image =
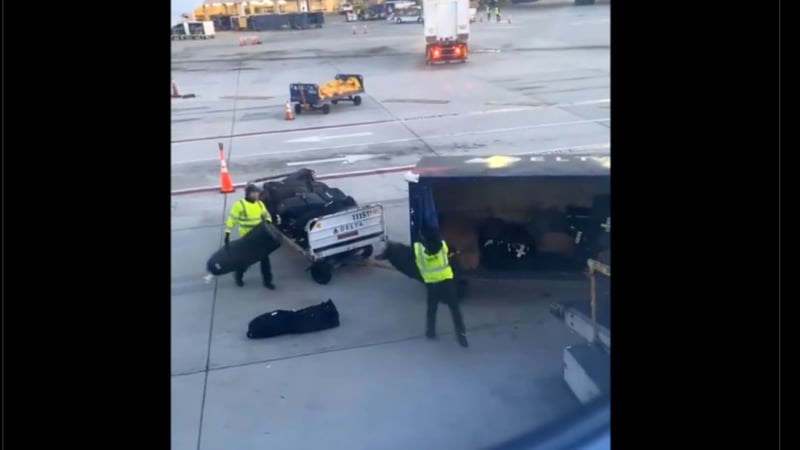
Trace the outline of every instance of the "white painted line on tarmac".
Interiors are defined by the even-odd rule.
[[[292,139],[283,142],[287,143],[311,143],[320,142],[328,140],[347,138],[358,137],[370,136],[374,133],[370,132],[362,132],[358,133],[346,134],[328,136],[320,135],[302,138]]]
[[[340,162],[343,164],[351,164],[380,156],[381,155],[367,154],[356,154],[352,155],[343,155],[339,157],[334,157],[325,159],[291,162],[286,163],[287,166],[303,166],[315,164],[320,164],[336,162]]]
[[[500,113],[504,113],[528,111],[532,111],[556,107],[561,108],[580,106],[585,106],[599,104],[611,103],[611,98],[606,98],[604,99],[591,100],[576,102],[572,102],[549,105],[538,105],[514,107],[493,109],[484,111],[466,113],[467,116]],[[498,105],[502,105],[502,103],[498,103]]]
[[[593,151],[598,150],[602,151],[606,150],[610,150],[610,143],[606,143],[602,144],[591,144],[571,146],[538,150],[532,150],[521,152],[508,154],[508,156],[516,156],[537,154],[551,154],[577,152]]]
[[[552,108],[560,108],[572,106],[588,105],[598,103],[609,103],[611,99],[596,99],[579,102],[558,103],[550,105],[530,106],[523,106],[498,109],[492,109],[460,113],[445,113],[437,115],[421,116],[416,116],[376,122],[349,124],[343,124],[331,126],[325,126],[324,129],[351,129],[384,125],[400,125],[404,122],[409,122],[421,120],[436,120],[449,119],[461,117],[486,115],[491,114],[541,110]],[[255,133],[248,133],[241,135],[232,135],[188,139],[171,143],[172,147],[183,145],[192,145],[198,142],[216,140],[258,138],[269,135],[281,135],[297,133],[307,133],[314,130],[306,129],[285,130],[278,132],[270,131],[266,131]],[[320,127],[312,127],[318,130]]]
[[[605,18],[591,19],[575,21],[570,23],[571,26],[579,26],[597,24],[605,23],[609,23],[611,19],[607,17]]]
[[[318,180],[325,180],[343,178],[347,178],[394,173],[402,171],[410,170],[416,167],[416,163],[411,165],[395,166],[381,168],[358,170],[353,171],[324,174],[314,176]],[[219,192],[220,187],[216,185],[212,186],[203,186],[191,188],[180,189],[171,191],[171,196],[194,194],[208,192]],[[236,189],[242,188],[246,186],[248,182],[233,184]]]
[[[452,133],[440,135],[433,135],[389,140],[356,144],[347,144],[341,145],[312,147],[300,149],[282,150],[244,155],[235,157],[237,162],[246,159],[258,158],[267,156],[313,152],[329,150],[338,150],[347,148],[362,147],[374,145],[382,145],[412,142],[416,142],[420,140],[428,140],[469,136],[503,133],[527,130],[531,129],[570,126],[597,123],[609,122],[611,118],[604,118],[600,119],[580,120],[575,121],[547,123],[515,127],[501,128],[473,131]],[[174,162],[173,161],[172,166],[213,161],[217,162],[219,158],[202,159]]]
[[[411,165],[395,166],[331,173],[317,175],[316,178],[322,180],[377,175],[410,170],[416,167],[416,163]],[[510,154],[507,156],[516,156],[533,155],[555,153],[568,153],[572,151],[580,151],[603,150],[610,149],[610,143],[592,144],[534,150]],[[219,191],[219,186],[214,185],[174,190],[171,193],[172,196],[198,193]],[[234,186],[238,189],[246,186],[246,183],[236,183]]]

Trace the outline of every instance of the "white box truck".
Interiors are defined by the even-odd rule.
[[[188,22],[189,32],[191,39],[211,39],[215,38],[215,29],[213,21],[203,21],[201,22]]]
[[[423,0],[423,19],[426,44],[426,64],[442,62],[463,62],[467,60],[468,52],[468,42],[470,28],[469,13],[469,0]]]

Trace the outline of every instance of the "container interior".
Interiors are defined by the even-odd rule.
[[[606,177],[587,177],[553,178],[541,177],[537,178],[486,178],[478,182],[474,179],[453,179],[439,180],[430,184],[442,234],[451,249],[457,249],[460,253],[452,259],[456,268],[466,274],[483,274],[497,276],[501,273],[521,275],[557,272],[579,274],[586,270],[586,258],[599,257],[610,248],[610,187],[610,179]]]

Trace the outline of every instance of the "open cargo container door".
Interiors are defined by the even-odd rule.
[[[610,238],[603,225],[610,221],[610,156],[606,154],[573,155],[566,156],[424,157],[407,177],[409,184],[409,209],[411,242],[418,242],[421,226],[435,224],[451,248],[461,252],[454,260],[454,269],[464,278],[574,279],[584,276],[587,260],[609,250]]]

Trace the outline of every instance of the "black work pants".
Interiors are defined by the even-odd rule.
[[[265,283],[271,283],[272,281],[271,263],[270,262],[269,256],[265,256],[260,262],[260,268],[264,284]],[[243,268],[235,271],[235,279],[238,281],[242,281],[244,273],[247,271],[248,267]]]
[[[436,316],[439,302],[444,303],[449,307],[452,317],[456,333],[461,334],[465,334],[465,326],[462,313],[460,309],[457,291],[457,285],[455,280],[451,279],[440,282],[426,284],[427,294],[427,312],[426,331],[430,333],[435,333],[436,323]]]

